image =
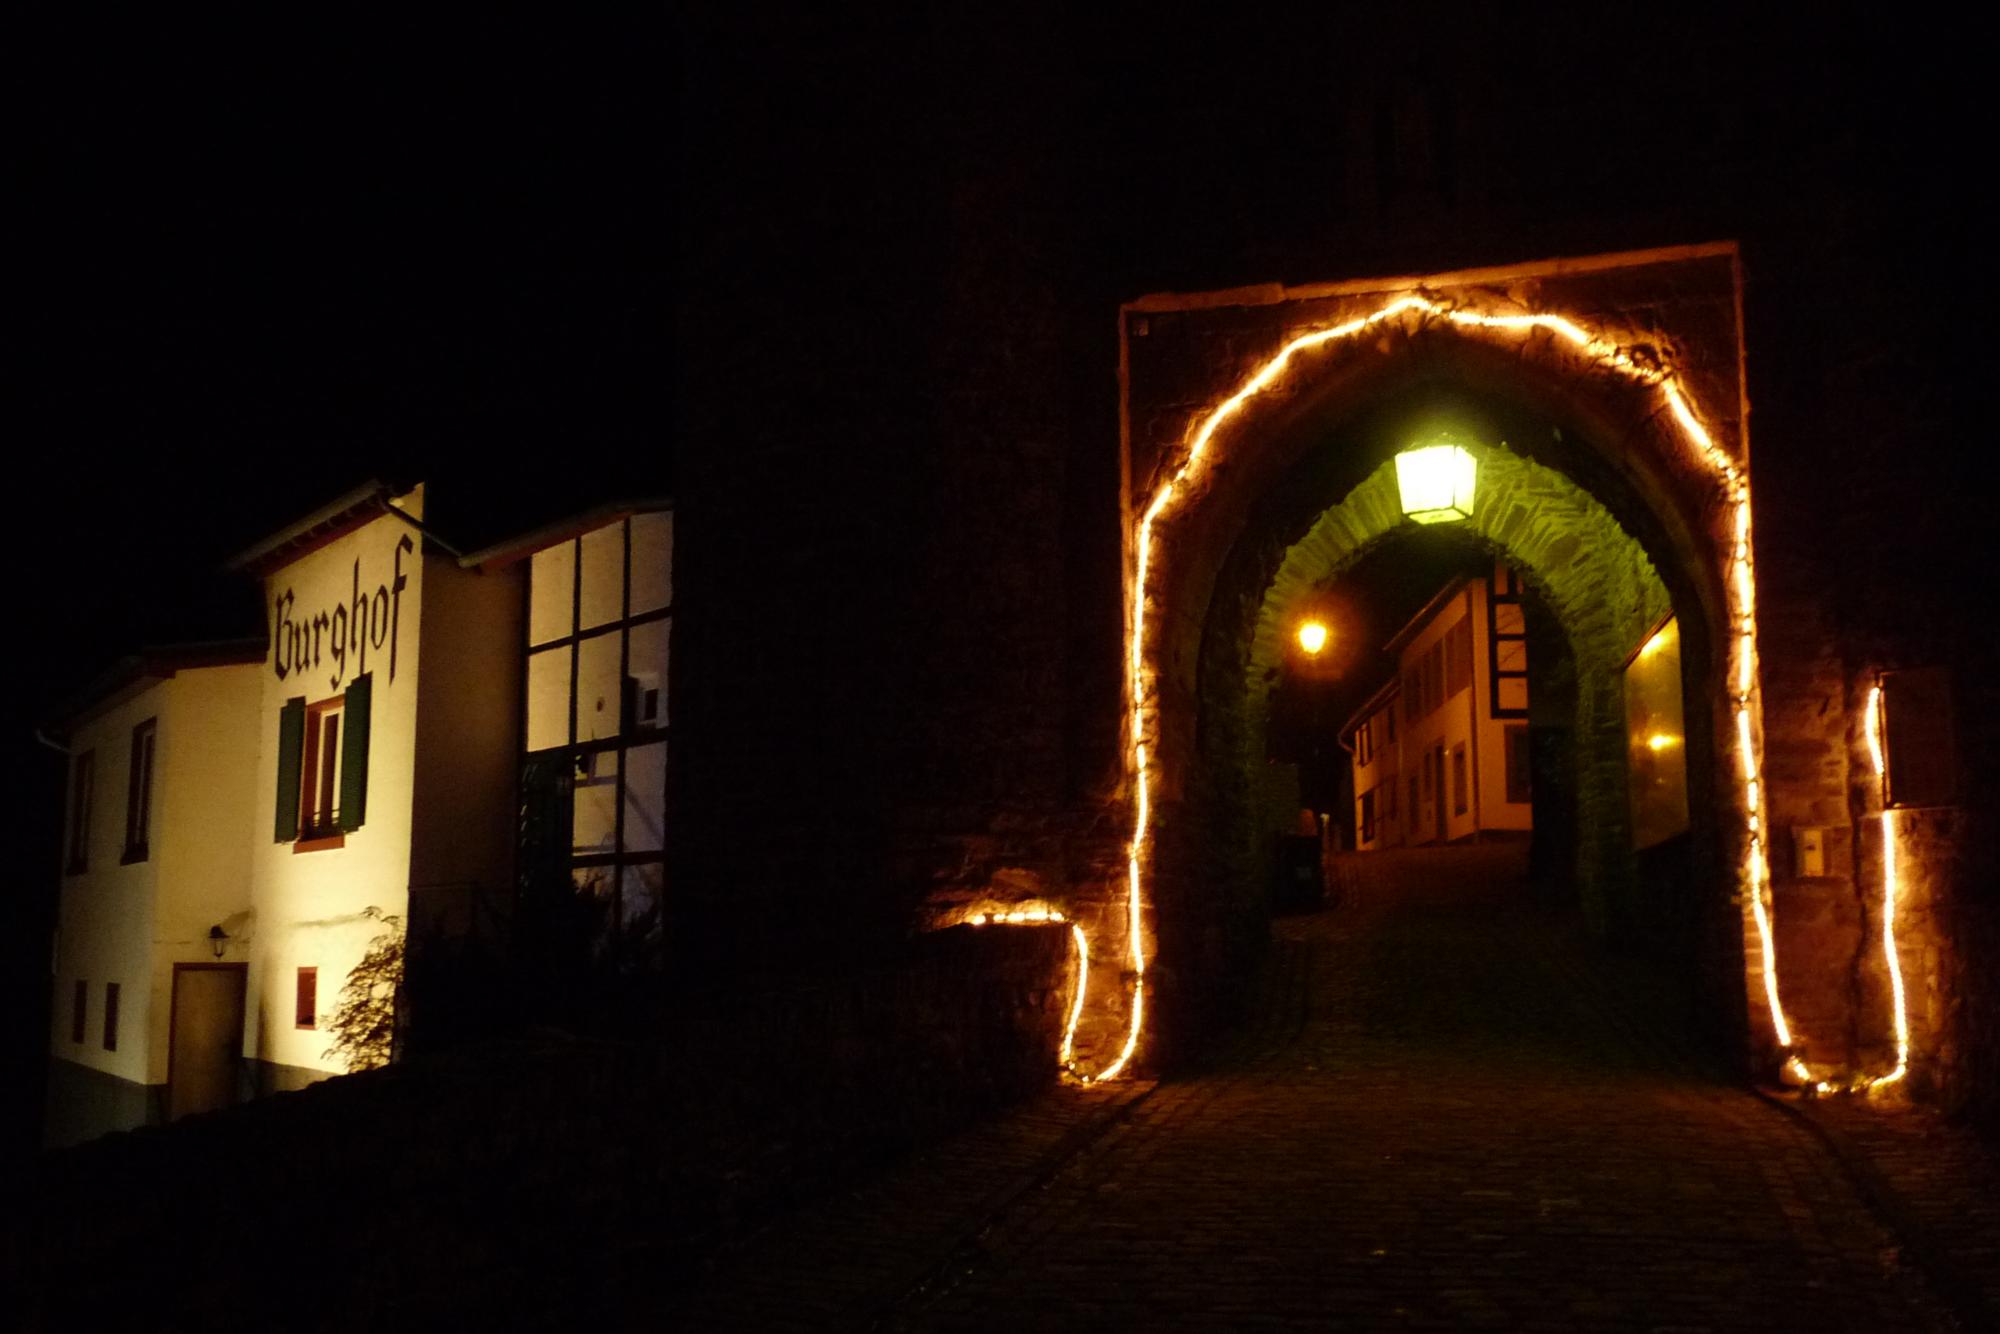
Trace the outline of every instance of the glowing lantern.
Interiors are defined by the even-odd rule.
[[[1297,641],[1302,649],[1309,655],[1317,655],[1326,645],[1329,635],[1328,627],[1317,620],[1304,622],[1297,630]]]
[[[1395,457],[1403,513],[1420,524],[1464,520],[1472,515],[1477,467],[1475,458],[1461,445],[1439,444],[1406,450]]]

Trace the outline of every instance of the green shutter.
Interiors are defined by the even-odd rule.
[[[287,842],[297,839],[298,832],[306,703],[302,696],[287,701],[281,709],[276,790],[274,841]]]
[[[342,831],[351,832],[361,827],[365,821],[372,687],[372,674],[362,674],[350,684],[345,694],[341,742],[341,770],[338,822]]]

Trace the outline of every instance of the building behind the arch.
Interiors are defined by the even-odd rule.
[[[1351,847],[1364,851],[1465,841],[1487,836],[1528,834],[1533,822],[1528,716],[1532,680],[1523,589],[1517,574],[1499,560],[1483,576],[1457,578],[1436,594],[1384,647],[1395,656],[1395,671],[1340,729],[1339,742],[1351,758]]]

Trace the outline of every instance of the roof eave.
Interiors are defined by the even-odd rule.
[[[296,548],[313,546],[331,539],[388,509],[396,489],[379,479],[371,479],[223,562],[224,570],[260,575],[283,563],[280,558],[292,555]]]
[[[260,637],[144,647],[117,660],[86,684],[50,715],[46,727],[59,735],[71,733],[75,728],[158,682],[168,680],[185,671],[216,667],[260,664],[268,654],[268,643]]]
[[[570,539],[623,518],[642,513],[673,511],[672,501],[664,496],[611,501],[541,526],[461,557],[460,565],[486,573],[505,567],[559,542]]]

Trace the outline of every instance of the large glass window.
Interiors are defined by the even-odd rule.
[[[625,530],[622,522],[587,532],[580,541],[581,574],[579,596],[579,628],[586,630],[620,620],[625,616]]]
[[[527,690],[526,746],[530,752],[569,745],[571,736],[571,678],[573,651],[569,645],[532,652],[528,658]]]
[[[563,542],[534,554],[530,565],[531,587],[529,625],[529,643],[538,645],[565,638],[574,632],[576,550],[574,542]]]
[[[623,730],[622,708],[623,694],[621,660],[623,649],[623,631],[613,630],[585,638],[580,643],[577,658],[576,714],[576,741],[583,742],[616,738]]]
[[[625,752],[622,849],[631,852],[653,852],[663,848],[667,752],[665,742],[631,748]]]
[[[525,733],[528,761],[523,784],[523,863],[535,875],[560,874],[564,864],[577,891],[607,900],[617,921],[649,920],[662,892],[666,835],[667,689],[671,615],[671,515],[660,511],[613,521],[536,554],[531,562]]]

